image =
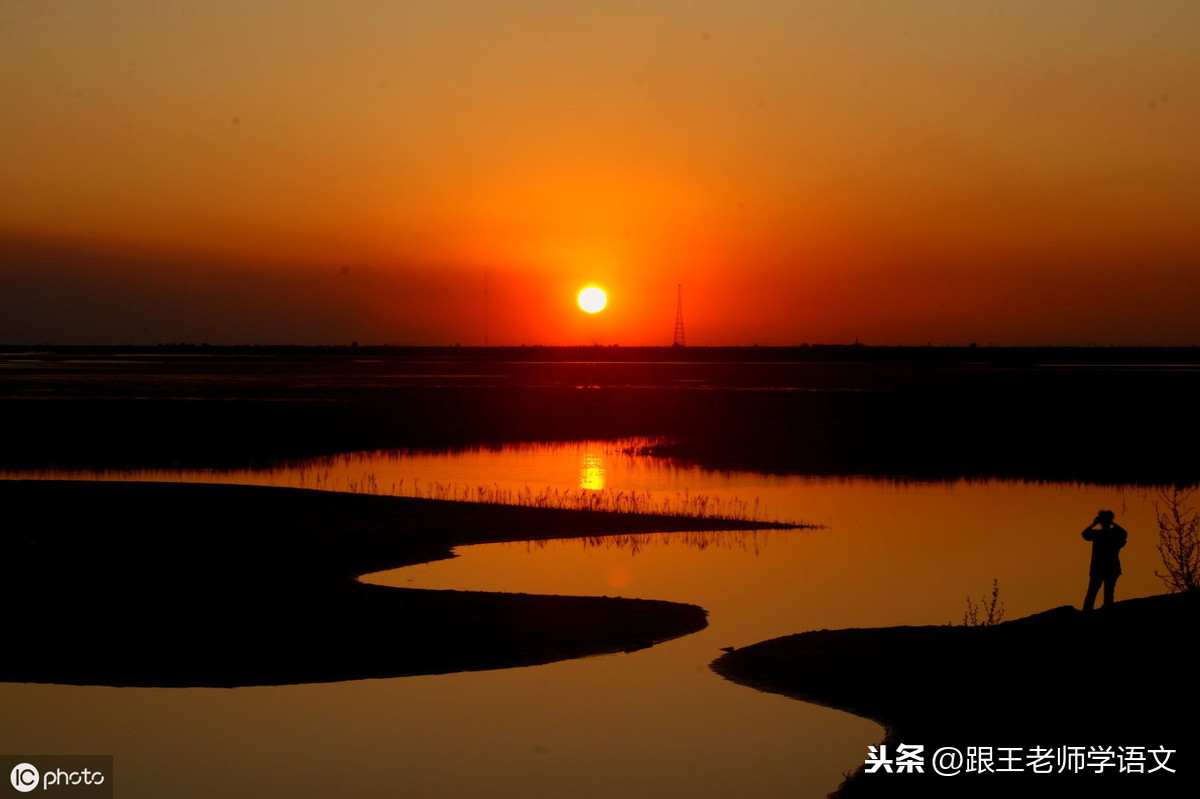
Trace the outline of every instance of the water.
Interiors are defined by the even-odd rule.
[[[588,542],[559,541],[462,547],[455,559],[371,575],[369,581],[401,586],[645,597],[697,603],[711,611],[706,631],[639,652],[494,672],[269,688],[211,689],[122,689],[8,684],[0,686],[0,751],[114,753],[122,796],[284,795],[302,797],[634,797],[821,796],[833,789],[881,735],[878,726],[846,714],[758,692],[722,680],[706,668],[721,649],[807,629],[961,622],[967,595],[978,601],[997,580],[1008,619],[1082,599],[1089,550],[1078,534],[1100,508],[1112,508],[1130,533],[1118,598],[1158,593],[1152,495],[1143,489],[1002,481],[934,483],[783,477],[677,468],[635,453],[644,441],[562,443],[435,454],[364,453],[253,472],[151,472],[36,476],[219,481],[458,496],[465,492],[614,495],[637,491],[642,503],[694,503],[698,493],[763,514],[826,525],[816,530],[700,536],[654,535]]]

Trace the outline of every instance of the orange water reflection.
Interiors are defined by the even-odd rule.
[[[607,487],[605,456],[602,452],[593,452],[589,451],[584,454],[580,462],[580,471],[579,488],[598,491]]]
[[[754,795],[822,796],[860,761],[880,729],[855,717],[752,691],[717,678],[706,667],[721,649],[807,629],[960,622],[968,595],[979,599],[997,579],[1010,618],[1081,600],[1087,581],[1088,548],[1078,534],[1099,508],[1112,508],[1131,535],[1117,598],[1158,593],[1152,494],[1142,489],[1007,481],[930,483],[857,479],[781,477],[684,469],[629,453],[636,442],[576,442],[445,454],[368,453],[246,472],[43,473],[37,476],[234,482],[388,492],[394,487],[416,492],[562,491],[736,500],[769,516],[798,518],[826,525],[815,530],[634,536],[462,547],[455,559],[372,575],[369,580],[398,586],[649,597],[699,604],[710,611],[708,630],[643,651],[507,671],[279,688],[157,690],[1,685],[0,749],[8,751],[112,751],[122,765],[122,795],[198,797],[222,794],[232,779],[249,795],[491,797],[504,785],[505,795],[590,797],[743,796],[752,778]],[[591,467],[602,467],[603,489],[583,485]],[[339,763],[337,780],[320,764]]]
[[[1089,549],[1078,533],[1101,507],[1112,507],[1132,536],[1122,555],[1125,571],[1118,585],[1118,599],[1161,593],[1152,492],[1143,489],[1008,481],[927,483],[721,475],[703,490],[755,496],[772,511],[825,524],[824,529],[692,535],[650,535],[461,547],[457,559],[372,575],[370,581],[417,587],[558,593],[612,593],[609,573],[627,574],[621,594],[696,603],[709,609],[711,625],[728,616],[727,644],[745,645],[761,638],[808,629],[961,622],[968,595],[977,600],[997,579],[1010,619],[1060,605],[1079,605],[1086,587]]]

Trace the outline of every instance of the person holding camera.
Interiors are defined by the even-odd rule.
[[[1081,534],[1085,540],[1092,542],[1092,549],[1088,587],[1083,606],[1085,612],[1093,609],[1097,593],[1102,584],[1104,588],[1104,608],[1113,603],[1116,582],[1121,573],[1119,551],[1127,543],[1127,531],[1115,523],[1115,514],[1110,510],[1101,510],[1090,525]]]

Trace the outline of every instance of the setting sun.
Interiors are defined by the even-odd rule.
[[[607,303],[607,297],[604,291],[597,287],[592,286],[586,288],[579,292],[577,299],[578,304],[581,309],[588,313],[596,313],[604,309]]]

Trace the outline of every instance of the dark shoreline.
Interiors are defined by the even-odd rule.
[[[649,600],[399,589],[358,583],[360,574],[449,557],[453,547],[466,544],[621,533],[765,528],[771,524],[542,509],[242,486],[137,483],[0,480],[0,499],[12,518],[35,518],[33,525],[9,525],[3,535],[9,575],[0,590],[10,628],[23,630],[22,645],[11,647],[0,666],[3,681],[125,686],[233,686],[316,682],[513,667],[597,654],[636,650],[705,628],[705,610],[692,605]],[[115,531],[101,533],[101,520]]]
[[[77,355],[259,356],[269,358],[284,356],[373,356],[407,360],[554,361],[680,361],[687,362],[752,361],[887,362],[979,362],[1017,364],[1049,363],[1102,364],[1200,364],[1200,346],[1118,346],[972,345],[881,345],[822,343],[790,345],[672,346],[609,346],[595,345],[561,346],[529,345],[510,346],[362,345],[292,345],[278,344],[216,345],[205,343],[167,343],[148,345],[46,344],[0,344],[0,354],[33,354],[59,357]]]
[[[0,466],[11,469],[157,467],[236,468],[361,450],[487,446],[515,442],[652,437],[668,439],[655,453],[712,469],[810,475],[856,475],[902,479],[1021,479],[1152,485],[1200,482],[1200,419],[1192,408],[1200,390],[1200,349],[810,348],[515,348],[505,349],[265,348],[59,349],[0,356],[0,413],[22,422],[7,430]]]
[[[939,775],[867,773],[861,767],[833,795],[842,799],[909,796],[1012,796],[1014,792],[1034,790],[1040,795],[1086,792],[1087,796],[1195,796],[1200,784],[1195,758],[1193,721],[1200,707],[1192,658],[1180,649],[1182,639],[1192,638],[1200,617],[1200,594],[1177,594],[1128,600],[1088,615],[1067,606],[991,627],[930,626],[811,631],[755,644],[719,657],[711,667],[725,678],[754,688],[854,713],[881,723],[887,728],[884,743],[893,757],[899,743],[924,745],[926,758],[940,747],[1082,747],[1161,746],[1177,750],[1168,764],[1178,773],[1132,774],[1046,774],[1028,773]]]

